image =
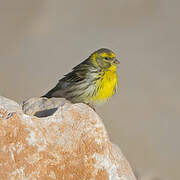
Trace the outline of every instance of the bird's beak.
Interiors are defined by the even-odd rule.
[[[120,61],[116,59],[112,62],[115,64],[120,64]]]

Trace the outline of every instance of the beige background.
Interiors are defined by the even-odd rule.
[[[62,0],[12,0],[0,1],[0,81],[1,85],[0,90],[1,94],[20,102],[25,99],[35,96],[40,96],[54,86],[60,78],[74,66],[83,60],[93,51],[101,47],[108,47],[115,51],[121,62],[119,70],[120,79],[119,86],[116,96],[111,99],[109,103],[97,109],[103,119],[112,141],[118,144],[134,169],[142,172],[153,173],[170,180],[180,180],[180,174],[179,170],[180,164],[180,89],[180,1],[178,0],[111,0],[93,0],[89,1],[85,0],[68,1]]]

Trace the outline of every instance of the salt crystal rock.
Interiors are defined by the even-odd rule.
[[[74,104],[61,99],[34,98],[24,102],[22,106],[19,105],[13,101],[3,97],[0,97],[0,179],[5,180],[13,179],[26,180],[38,179],[43,180],[51,180],[55,179],[66,180],[88,180],[92,179],[99,180],[136,180],[130,166],[118,147],[110,142],[108,135],[102,121],[96,113],[88,106],[82,103]]]

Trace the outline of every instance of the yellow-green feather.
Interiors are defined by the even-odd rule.
[[[72,72],[66,74],[64,78],[60,79],[58,85],[57,83],[56,87],[51,90],[46,94],[43,96],[48,98],[55,97],[63,97],[69,100],[74,103],[82,102],[87,103],[91,105],[101,104],[107,101],[115,92],[117,85],[117,80],[118,78],[116,73],[117,67],[117,65],[113,63],[113,59],[115,58],[115,54],[111,51],[107,49],[101,49],[92,53],[90,57],[75,67],[73,68]],[[104,58],[109,58],[109,61],[108,59]]]
[[[99,103],[107,101],[115,92],[117,86],[117,82],[118,78],[116,72],[116,67],[115,65],[111,65],[108,69],[104,70],[103,74],[105,74],[97,81],[96,86],[96,92],[94,96],[92,98],[91,96],[91,101],[98,104]]]

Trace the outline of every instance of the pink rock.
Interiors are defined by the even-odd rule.
[[[96,113],[91,108],[84,104],[72,104],[68,102],[64,102],[60,99],[53,99],[49,100],[45,98],[34,98],[27,101],[23,104],[23,112],[21,106],[15,102],[0,96],[0,179],[6,180],[11,179],[30,180],[34,179],[47,180],[55,179],[66,180],[87,180],[91,179],[102,180],[119,180],[134,180],[136,179],[127,161],[118,147],[110,142],[108,135],[102,121]],[[25,112],[32,115],[28,115],[24,113]]]

